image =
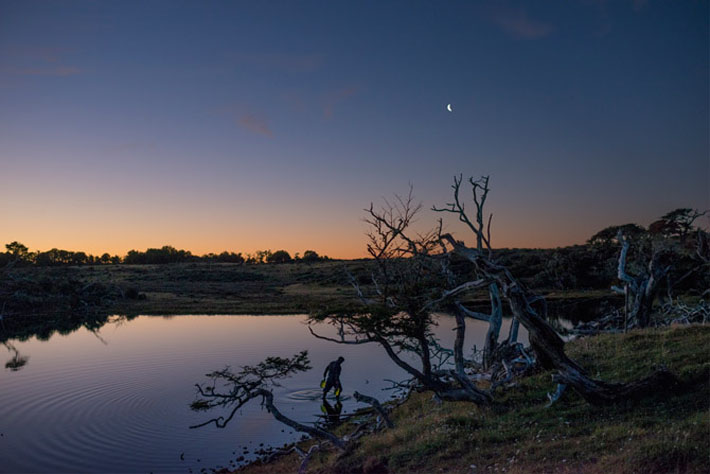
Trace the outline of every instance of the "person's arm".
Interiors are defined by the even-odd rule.
[[[323,376],[323,378],[326,378],[328,371],[329,373],[330,368],[330,364],[327,366],[326,366]]]

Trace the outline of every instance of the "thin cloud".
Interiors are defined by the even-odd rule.
[[[225,104],[209,109],[209,112],[218,115],[224,115],[229,117],[238,126],[247,130],[270,138],[274,135],[268,124],[267,119],[261,114],[253,112],[251,107],[245,104],[233,103],[223,103]]]
[[[268,53],[237,53],[230,56],[238,64],[243,64],[253,66],[264,69],[271,69],[289,72],[312,72],[320,68],[323,62],[324,55],[320,54],[290,54]]]
[[[265,120],[251,113],[248,113],[243,115],[237,119],[237,124],[243,128],[255,133],[263,135],[270,138],[273,137],[273,133],[269,127]]]
[[[73,52],[72,49],[56,47],[43,47],[11,45],[4,48],[0,52],[9,56],[11,65],[2,69],[2,72],[15,75],[43,76],[66,77],[80,74],[85,71],[77,67],[68,65],[63,60],[66,54]]]
[[[514,37],[522,39],[530,40],[542,38],[547,36],[553,31],[553,27],[549,24],[530,18],[527,13],[523,8],[512,8],[508,9],[499,9],[494,13],[493,20],[504,32]]]
[[[334,112],[335,106],[339,103],[344,101],[348,98],[352,96],[358,91],[358,87],[350,87],[338,90],[326,96],[325,103],[323,110],[324,117],[328,118],[332,117]]]

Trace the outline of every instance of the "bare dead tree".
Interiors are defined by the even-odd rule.
[[[453,289],[448,285],[446,257],[441,255],[440,227],[421,234],[412,234],[410,227],[421,206],[414,203],[411,187],[407,198],[397,196],[377,210],[372,204],[366,211],[366,221],[370,226],[368,251],[375,261],[377,270],[373,277],[374,294],[366,295],[353,278],[353,285],[360,296],[361,306],[349,311],[327,312],[311,315],[309,328],[314,337],[342,344],[379,344],[393,361],[426,389],[434,391],[440,398],[450,400],[466,400],[482,404],[491,402],[491,396],[465,378],[463,372],[463,352],[458,342],[463,333],[457,335],[457,348],[454,352],[456,371],[445,370],[436,364],[434,356],[439,349],[433,339],[432,327],[436,324],[433,312],[449,303],[458,293],[477,287],[485,287],[488,283],[482,280],[477,286],[474,281]],[[325,336],[314,331],[313,324],[326,321],[337,328],[337,337]],[[418,367],[409,362],[403,353],[414,354],[419,360]]]
[[[279,385],[278,380],[288,377],[296,373],[311,369],[307,351],[303,351],[290,358],[269,357],[255,366],[242,366],[239,371],[235,372],[228,368],[208,373],[211,383],[205,384],[196,384],[197,398],[189,405],[193,411],[203,411],[218,408],[229,409],[228,416],[219,416],[190,427],[192,429],[212,424],[219,428],[225,428],[240,408],[251,401],[259,398],[262,404],[275,419],[298,431],[330,442],[335,446],[341,449],[345,448],[345,442],[333,434],[321,428],[308,426],[291,419],[280,412],[273,402],[273,394],[270,388]]]
[[[631,275],[627,269],[627,259],[630,242],[621,231],[617,235],[617,239],[622,245],[619,256],[617,277],[626,284],[624,290],[613,287],[616,291],[629,296],[632,300],[631,309],[628,314],[626,323],[631,323],[631,327],[645,327],[649,325],[654,301],[660,285],[672,266],[660,264],[665,253],[658,244],[652,245],[652,254],[644,269],[636,275]]]
[[[612,403],[641,398],[654,391],[671,389],[680,385],[679,380],[667,370],[661,369],[641,380],[629,383],[610,383],[592,379],[584,369],[566,355],[564,351],[564,342],[551,326],[538,314],[531,304],[532,297],[526,288],[503,266],[493,263],[474,249],[469,248],[454,239],[449,233],[441,237],[452,246],[453,251],[469,259],[477,265],[482,273],[498,283],[514,314],[528,331],[530,342],[539,362],[544,368],[557,370],[561,382],[569,385],[590,403],[597,404]]]
[[[445,212],[455,214],[460,222],[464,223],[474,234],[476,238],[476,248],[479,253],[487,252],[488,258],[493,258],[493,251],[491,245],[491,229],[492,213],[486,220],[484,208],[489,192],[489,176],[483,176],[477,179],[469,178],[473,203],[475,207],[475,220],[471,220],[466,212],[466,205],[460,197],[461,185],[463,181],[463,175],[454,176],[453,191],[453,201],[441,208],[435,206],[431,209],[437,212]],[[487,322],[489,325],[484,345],[483,358],[483,368],[489,368],[494,362],[502,321],[502,308],[499,288],[494,281],[488,287],[491,312],[487,314],[468,309],[458,300],[454,301],[452,307],[461,335],[461,340],[457,339],[457,347],[462,346],[466,317]],[[518,323],[515,319],[511,325],[507,343],[511,344],[517,341]]]
[[[641,398],[655,391],[672,389],[681,385],[680,381],[671,373],[663,368],[645,378],[631,383],[611,383],[594,379],[580,366],[566,355],[564,349],[564,342],[556,332],[535,309],[535,303],[540,297],[531,294],[511,273],[508,269],[492,260],[490,253],[482,251],[478,248],[469,248],[464,243],[453,238],[452,234],[442,234],[441,239],[455,253],[473,263],[478,270],[478,274],[490,282],[498,285],[509,304],[514,315],[528,331],[531,346],[539,362],[544,368],[553,369],[558,372],[556,380],[560,383],[570,386],[589,402],[595,404],[605,404]],[[470,227],[475,232],[480,232],[480,228]],[[459,211],[465,214],[465,210]]]

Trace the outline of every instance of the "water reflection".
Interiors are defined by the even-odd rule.
[[[0,414],[3,436],[0,440],[0,472],[104,472],[109,465],[114,472],[183,472],[237,464],[238,455],[250,459],[259,443],[278,445],[298,439],[301,435],[278,423],[256,403],[244,407],[226,429],[188,430],[188,426],[205,421],[205,415],[188,410],[194,395],[194,383],[216,368],[254,365],[269,355],[288,356],[307,348],[315,369],[274,389],[275,404],[286,414],[302,423],[341,421],[362,406],[351,398],[356,390],[383,400],[392,392],[382,392],[393,385],[384,379],[400,380],[407,376],[377,345],[343,346],[313,339],[307,329],[305,316],[178,316],[170,318],[142,316],[135,318],[108,318],[100,333],[84,326],[68,334],[54,333],[49,340],[41,340],[42,335],[4,341],[14,362],[0,373]],[[320,384],[324,367],[341,355],[346,359],[341,377],[344,390],[339,403],[329,397],[323,405]],[[435,331],[443,347],[453,346],[455,320],[442,316]],[[474,343],[481,346],[487,325],[471,323],[467,327],[469,354]],[[11,370],[16,364],[22,370]],[[507,321],[501,334],[506,334]]]
[[[6,342],[2,344],[15,355],[5,363],[5,368],[13,371],[17,371],[26,365],[29,359],[29,356],[22,356],[12,343]]]

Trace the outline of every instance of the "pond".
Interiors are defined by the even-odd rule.
[[[14,371],[11,364],[0,371],[0,472],[198,472],[203,468],[232,467],[247,449],[246,459],[252,459],[260,444],[276,446],[299,439],[301,435],[274,420],[256,401],[244,407],[224,430],[210,425],[195,430],[188,427],[223,413],[215,411],[196,413],[188,408],[195,395],[195,383],[207,381],[204,375],[209,371],[259,362],[268,355],[289,356],[307,348],[313,369],[288,380],[274,390],[276,406],[286,415],[305,423],[317,422],[322,412],[318,386],[325,366],[340,355],[345,358],[341,379],[344,387],[342,414],[364,407],[351,398],[356,390],[384,401],[391,396],[386,379],[403,380],[407,375],[388,359],[383,349],[373,344],[348,346],[315,339],[306,328],[306,316],[190,316],[142,316],[129,320],[117,318],[94,333],[82,328],[68,335],[55,334],[47,340],[8,341],[17,352],[9,351],[5,358],[28,357],[27,364]],[[455,320],[442,314],[435,332],[443,347],[453,346]],[[467,355],[474,344],[482,346],[487,325],[477,321],[467,322]],[[507,335],[509,320],[505,320],[501,335]],[[521,326],[521,339],[527,335]]]

